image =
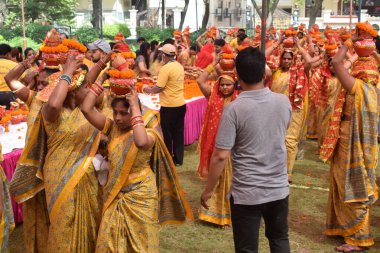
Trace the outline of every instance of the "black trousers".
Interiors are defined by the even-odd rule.
[[[174,163],[182,165],[183,164],[184,148],[184,122],[186,110],[186,105],[178,107],[161,107],[160,111],[161,123],[162,130],[165,144],[167,148],[172,155]]]
[[[16,98],[13,92],[7,91],[5,92],[0,92],[0,105],[5,106],[6,106],[6,109],[10,109],[10,102],[15,101],[16,99]]]
[[[257,205],[242,205],[234,204],[233,198],[231,196],[231,214],[233,230],[233,234],[236,253],[258,253],[259,235],[259,230],[261,217],[263,217],[265,224],[265,235],[268,239],[271,253],[290,253],[290,249],[288,235],[288,196],[284,199],[280,200]]]

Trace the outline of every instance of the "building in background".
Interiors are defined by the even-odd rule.
[[[165,0],[165,11],[164,24],[162,21],[162,0],[102,0],[103,24],[124,23],[131,25],[130,14],[130,10],[134,8],[137,10],[136,19],[133,23],[137,26],[158,27],[166,28],[171,27],[176,29],[180,26],[181,16],[185,6],[185,0]],[[226,30],[232,27],[241,27],[245,28],[249,31],[253,31],[255,26],[262,23],[260,17],[252,4],[252,0],[210,0],[210,12],[208,26],[216,26],[221,29]],[[311,10],[315,7],[315,0],[280,0],[273,16],[273,26],[280,29],[284,29],[292,25],[296,26],[302,23],[308,24]],[[349,26],[349,2],[344,0],[324,0],[322,8],[318,14],[316,22],[322,28],[329,24],[335,27]],[[182,28],[189,26],[192,32],[201,27],[205,9],[204,0],[190,0]],[[76,26],[91,25],[92,11],[92,0],[79,0],[76,9]],[[367,20],[376,25],[380,25],[379,17],[380,15],[380,0],[363,0],[362,17]],[[261,7],[261,0],[256,0],[259,10]],[[353,14],[357,14],[357,6],[354,5]],[[357,15],[352,18],[353,23],[357,22]]]

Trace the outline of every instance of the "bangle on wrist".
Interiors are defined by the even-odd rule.
[[[143,123],[139,123],[132,125],[132,129],[133,128],[137,126],[144,126],[145,127]]]
[[[24,62],[20,62],[20,63],[23,67],[25,71],[26,70],[29,68],[28,64]]]
[[[99,83],[95,82],[95,83],[91,85],[89,89],[91,89],[89,90],[97,96],[101,96],[100,95],[104,90],[104,88]]]
[[[62,74],[59,79],[62,80],[66,81],[68,84],[69,85],[71,85],[72,80],[70,76],[65,74]]]

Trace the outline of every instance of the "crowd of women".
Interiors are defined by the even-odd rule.
[[[160,121],[157,112],[146,108],[139,103],[137,92],[144,92],[144,85],[134,87],[135,79],[140,78],[153,82],[163,66],[161,46],[172,43],[176,49],[176,60],[182,64],[187,78],[196,79],[200,89],[208,101],[199,142],[199,161],[197,170],[200,178],[207,178],[218,127],[224,108],[243,92],[236,81],[233,58],[248,47],[260,47],[261,30],[258,26],[254,37],[247,36],[244,29],[229,29],[223,40],[218,28],[211,27],[197,39],[197,45],[190,45],[189,30],[175,31],[174,36],[159,44],[156,40],[149,43],[143,38],[137,39],[140,45],[135,62],[127,60],[134,57],[121,34],[116,35],[112,51],[104,49],[101,42],[97,43],[100,55],[74,40],[61,38],[55,30],[49,32],[38,54],[30,56],[7,73],[5,81],[16,97],[27,104],[30,110],[26,143],[10,185],[11,192],[17,201],[24,204],[24,244],[28,252],[157,252],[159,243],[159,226],[168,223],[178,223],[194,218],[179,185],[171,151],[167,149],[161,136]],[[377,164],[378,108],[378,91],[380,58],[377,54],[375,41],[377,33],[369,23],[358,23],[353,31],[326,27],[323,33],[315,24],[308,32],[303,25],[280,32],[273,28],[266,32],[266,85],[274,92],[285,94],[292,105],[292,118],[286,134],[287,168],[290,184],[294,164],[306,138],[317,139],[321,160],[330,162],[330,189],[327,212],[326,235],[343,236],[345,243],[335,249],[342,252],[362,251],[374,244],[370,223],[371,209],[378,197],[375,171]],[[198,219],[224,227],[231,225],[230,208],[227,196],[231,184],[232,164],[228,162],[208,204],[209,208],[200,208]],[[9,235],[13,225],[8,215],[2,215],[3,235]],[[4,183],[2,197],[4,214],[9,212],[7,188]],[[106,166],[108,173],[101,173]]]

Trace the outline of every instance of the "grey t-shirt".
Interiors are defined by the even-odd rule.
[[[284,95],[275,93],[266,88],[258,90],[242,92],[237,99],[224,109],[218,131],[216,142],[216,147],[222,149],[232,149],[232,165],[233,169],[231,191],[235,204],[250,205],[256,205],[283,199],[289,195],[289,188],[286,164],[286,157],[285,134],[291,118],[292,109],[288,98]]]

